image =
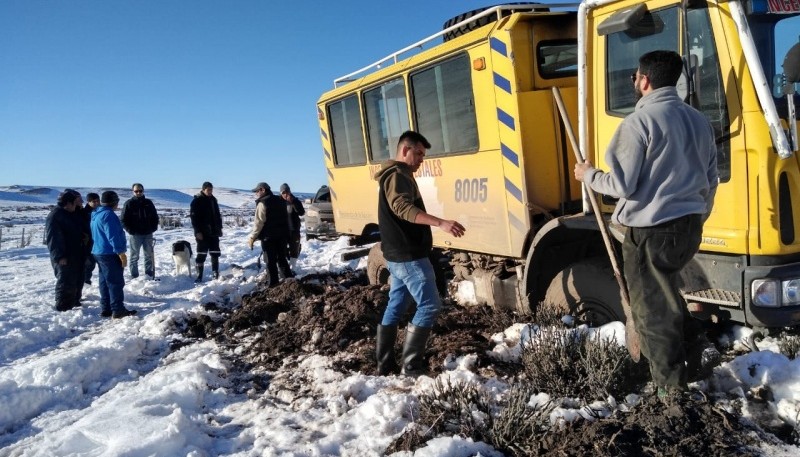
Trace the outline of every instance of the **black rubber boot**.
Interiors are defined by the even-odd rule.
[[[686,349],[687,369],[688,379],[690,382],[708,378],[713,374],[713,369],[721,364],[721,355],[719,351],[712,342],[708,340],[704,334],[700,334],[694,341],[687,345]]]
[[[398,330],[396,325],[388,326],[378,325],[377,329],[376,346],[377,371],[378,375],[382,375],[395,374],[399,373],[400,369],[396,361],[395,348],[396,339]]]
[[[211,257],[212,277],[214,279],[218,279],[219,277],[219,259],[216,255]]]
[[[203,280],[204,264],[196,264],[197,276],[194,282],[197,283],[201,283]]]
[[[410,376],[418,376],[427,373],[428,368],[424,358],[427,342],[431,332],[431,328],[419,327],[409,324],[407,328],[405,341],[403,349],[402,362],[403,360],[402,374]]]

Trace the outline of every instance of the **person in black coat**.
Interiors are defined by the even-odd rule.
[[[302,202],[292,194],[290,187],[287,183],[283,183],[280,187],[280,192],[281,196],[286,202],[287,211],[289,219],[289,226],[288,255],[290,262],[297,259],[301,250],[301,237],[300,233],[301,225],[301,221],[300,217],[304,215],[305,211]]]
[[[80,205],[80,200],[77,192],[67,190],[59,195],[56,206],[48,215],[45,226],[45,238],[50,254],[51,262],[56,279],[55,294],[55,310],[60,311],[66,311],[75,307],[79,306],[77,284],[82,282],[83,260],[83,249],[82,242],[83,234],[81,225],[74,215],[76,205]]]
[[[202,282],[203,278],[204,264],[206,257],[210,253],[213,280],[219,278],[220,237],[222,236],[222,220],[217,200],[213,195],[213,184],[209,182],[204,182],[200,193],[195,195],[190,205],[190,217],[197,244],[197,252],[196,261],[197,277],[195,282]]]
[[[89,238],[85,245],[86,258],[84,264],[84,283],[90,285],[93,272],[96,265],[96,262],[91,252],[93,245],[93,241],[91,237],[91,231],[89,228],[88,232]],[[93,192],[87,193],[86,204],[84,207],[82,214],[86,228],[90,227],[91,214],[100,204],[100,198],[99,194]]]
[[[155,279],[154,242],[153,233],[157,230],[159,221],[157,211],[152,201],[145,197],[143,185],[135,182],[132,186],[133,197],[124,203],[120,218],[124,229],[129,235],[130,254],[128,267],[132,278],[139,277],[138,263],[140,251],[144,250],[144,261],[145,273],[148,279]]]
[[[288,218],[285,201],[273,193],[269,185],[264,182],[259,182],[253,190],[257,197],[254,226],[248,238],[248,246],[252,249],[256,240],[260,240],[263,252],[266,258],[267,267],[269,274],[269,287],[279,284],[278,265],[286,278],[295,277],[287,261],[287,251],[289,231]]]

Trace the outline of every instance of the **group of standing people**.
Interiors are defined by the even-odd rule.
[[[122,272],[127,262],[125,236],[120,220],[114,212],[120,200],[115,191],[107,191],[99,195],[95,193],[87,194],[88,203],[84,208],[81,193],[71,189],[67,189],[59,194],[56,207],[51,211],[46,220],[45,237],[56,279],[55,296],[55,310],[66,311],[81,306],[83,284],[91,284],[91,277],[94,266],[98,266],[99,287],[102,317],[120,318],[136,314],[135,310],[125,309],[123,292],[124,280]]]
[[[256,196],[255,223],[248,240],[249,246],[252,250],[256,240],[260,241],[269,275],[269,285],[273,286],[279,284],[279,274],[288,279],[295,276],[289,261],[295,261],[299,256],[301,248],[300,236],[301,218],[305,213],[302,202],[293,195],[288,184],[284,183],[280,187],[280,196],[275,195],[267,183],[260,181],[253,190]],[[197,274],[195,282],[203,282],[206,257],[211,257],[212,279],[219,279],[220,238],[223,234],[222,218],[217,200],[213,194],[214,185],[207,181],[202,184],[201,191],[195,195],[190,205],[190,217],[196,241],[196,252],[195,265]]]
[[[248,238],[249,246],[252,250],[256,240],[260,241],[269,276],[269,286],[274,288],[279,282],[279,269],[284,278],[290,278],[295,276],[290,265],[289,259],[296,259],[299,255],[301,246],[300,241],[300,218],[305,212],[301,202],[293,195],[288,184],[284,183],[280,188],[280,196],[274,194],[267,182],[260,182],[253,188],[256,198],[256,205],[254,226]]]

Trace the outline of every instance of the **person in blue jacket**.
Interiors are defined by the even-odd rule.
[[[92,253],[98,265],[99,289],[102,309],[101,316],[106,317],[120,318],[135,315],[138,311],[126,309],[124,305],[124,295],[123,288],[125,283],[123,275],[123,271],[127,264],[127,246],[125,234],[119,218],[114,211],[118,207],[119,197],[115,191],[106,191],[101,194],[100,205],[91,215],[91,229],[93,242]]]

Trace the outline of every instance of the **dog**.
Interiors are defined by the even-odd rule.
[[[183,270],[187,271],[189,276],[192,276],[191,260],[192,256],[192,250],[190,242],[183,239],[172,244],[172,256],[175,263],[175,273],[177,277]]]

